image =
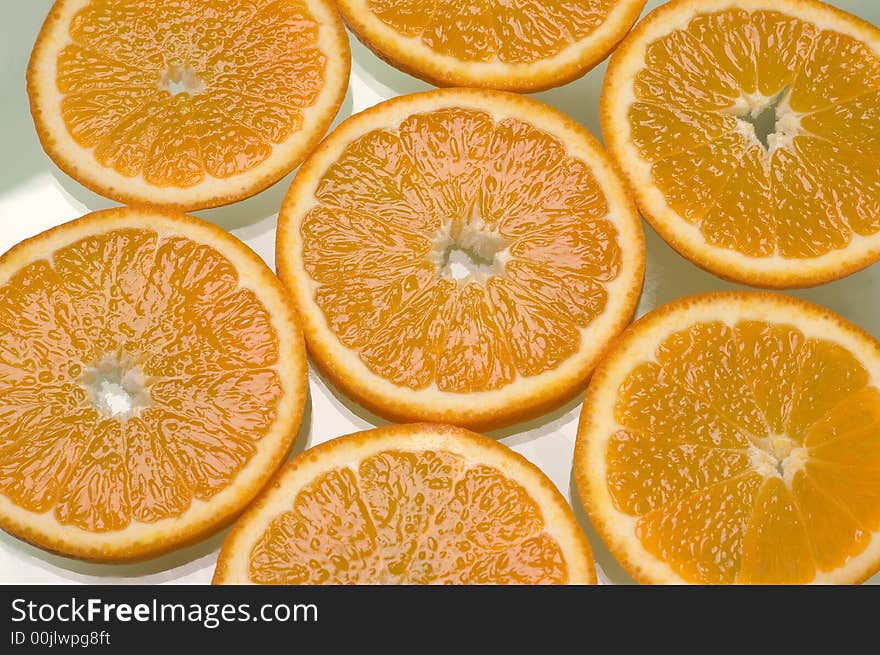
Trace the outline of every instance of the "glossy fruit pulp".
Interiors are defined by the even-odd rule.
[[[99,163],[132,178],[141,175],[148,183],[161,187],[192,187],[209,177],[226,178],[251,170],[269,157],[274,146],[287,140],[302,124],[304,111],[316,101],[324,80],[325,56],[317,47],[318,25],[303,0],[180,0],[158,3],[147,0],[93,0],[74,16],[70,29],[71,43],[58,55],[57,86],[62,95],[61,110],[66,127],[78,144],[91,150]]]
[[[274,518],[251,551],[249,576],[253,582],[268,584],[514,584],[565,583],[568,568],[557,542],[544,531],[544,520],[536,503],[520,485],[493,467],[467,464],[463,457],[444,451],[407,452],[389,449],[360,461],[356,469],[341,466],[322,474],[299,490],[292,502],[292,509]]]
[[[484,62],[498,60],[506,64],[530,63],[551,57],[592,33],[604,22],[616,3],[612,0],[517,0],[501,3],[489,0],[458,0],[451,2],[419,0],[367,0],[367,6],[380,20],[402,35],[419,38],[422,44],[441,54],[465,61]]]
[[[226,487],[256,451],[256,443],[273,423],[282,383],[273,367],[278,361],[278,342],[267,311],[253,292],[240,286],[233,264],[213,248],[181,237],[162,237],[145,229],[122,229],[82,239],[18,270],[0,289],[0,492],[17,505],[36,514],[51,511],[60,523],[98,532],[125,528],[132,521],[150,522],[182,514],[194,500],[207,500]],[[99,410],[91,400],[90,370],[97,366],[134,381],[146,402],[118,415]]]
[[[699,228],[708,243],[755,257],[810,258],[846,247],[855,236],[876,234],[880,223],[880,56],[853,38],[774,11],[733,10],[696,16],[686,29],[674,31],[648,46],[644,68],[635,76],[635,100],[627,114],[633,142],[641,156],[652,165],[652,178],[672,210]],[[757,139],[749,120],[775,99],[781,101],[771,143],[766,146]]]
[[[434,385],[442,391],[465,392],[499,389],[519,375],[532,376],[557,367],[580,348],[581,333],[603,310],[607,301],[606,285],[618,275],[621,256],[616,229],[608,219],[606,199],[586,163],[569,156],[561,141],[519,119],[494,120],[488,113],[462,107],[411,115],[396,128],[371,131],[350,143],[321,179],[315,195],[319,204],[306,215],[301,226],[304,268],[316,284],[315,298],[331,329],[376,375],[416,390]],[[488,241],[495,252],[497,274],[456,280],[444,272],[437,244],[463,239]]]
[[[616,509],[636,518],[635,531],[642,545],[687,581],[706,583],[805,583],[821,572],[835,569],[866,548],[871,533],[880,529],[880,391],[870,384],[868,372],[850,352],[831,341],[806,337],[795,327],[760,321],[741,321],[732,328],[722,322],[698,323],[667,338],[650,360],[632,370],[620,389],[615,414],[620,430],[611,437],[606,457],[608,486]]]

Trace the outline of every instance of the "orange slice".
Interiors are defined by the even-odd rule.
[[[258,256],[224,231],[186,215],[134,209],[118,209],[93,213],[21,243],[0,258],[0,467],[0,528],[46,550],[90,560],[125,560],[146,558],[197,540],[228,522],[255,496],[286,455],[299,427],[307,388],[305,351],[297,318],[278,281]]]
[[[340,437],[305,451],[285,466],[266,491],[239,520],[222,545],[213,584],[596,584],[591,549],[571,510],[551,481],[535,466],[503,445],[480,435],[449,426],[416,424],[391,426]]]
[[[826,309],[793,298],[756,292],[710,294],[682,299],[654,311],[633,324],[592,377],[577,436],[574,466],[578,489],[592,521],[614,555],[637,580],[648,583],[806,583],[839,584],[862,582],[880,569],[880,342]]]
[[[503,2],[484,0],[460,0],[454,3],[423,0],[338,0],[338,5],[346,22],[362,42],[391,64],[409,73],[439,86],[463,86],[529,92],[562,85],[583,75],[606,57],[632,26],[646,4],[646,0],[538,0]]]
[[[344,27],[330,0],[182,0],[167,4],[141,0],[57,0],[38,37],[28,69],[28,88],[35,125],[44,149],[60,168],[81,183],[102,195],[131,204],[155,204],[189,210],[231,203],[261,191],[291,171],[322,137],[340,106],[348,84],[350,54]]]
[[[753,285],[779,288],[812,286],[845,276],[880,259],[880,29],[815,0],[744,0],[734,3],[711,0],[672,0],[649,15],[620,46],[609,67],[602,95],[602,129],[611,154],[625,172],[643,214],[669,244],[696,264],[724,278]]]
[[[581,390],[601,350],[629,322],[640,293],[644,268],[644,240],[636,212],[598,143],[582,126],[540,102],[512,94],[473,90],[442,90],[393,99],[346,120],[301,167],[279,215],[276,259],[280,276],[291,291],[304,321],[307,343],[316,362],[336,385],[364,406],[395,421],[424,420],[487,428],[531,417],[558,406]]]

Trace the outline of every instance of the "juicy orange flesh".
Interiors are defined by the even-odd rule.
[[[226,178],[251,170],[269,157],[275,145],[284,142],[301,127],[304,111],[316,101],[324,80],[325,56],[317,47],[318,24],[302,0],[185,0],[159,4],[146,0],[93,0],[75,15],[70,25],[71,44],[62,49],[57,62],[57,85],[61,95],[61,113],[68,131],[80,146],[91,149],[99,163],[131,178],[141,175],[148,183],[161,187],[192,187],[209,177]],[[172,84],[183,85],[175,96]]]
[[[162,237],[147,229],[122,229],[85,238],[53,252],[51,263],[44,258],[24,266],[0,287],[0,435],[0,493],[25,510],[42,513],[52,510],[59,522],[95,532],[123,529],[132,521],[150,522],[182,514],[195,499],[207,500],[226,487],[257,450],[257,442],[274,421],[282,384],[275,369],[279,346],[266,309],[252,291],[239,287],[238,276],[231,262],[211,247],[180,237]],[[150,403],[120,416],[106,415],[92,404],[83,377],[88,368],[109,358],[142,375]]]
[[[817,573],[839,567],[866,547],[871,533],[880,529],[880,391],[870,385],[867,371],[848,350],[827,340],[809,338],[792,326],[756,321],[742,321],[731,327],[722,322],[697,323],[668,337],[656,351],[654,360],[637,365],[621,385],[614,414],[621,429],[611,437],[606,457],[608,487],[617,510],[636,518],[636,533],[643,546],[687,581],[718,584],[735,582],[796,583],[812,581]],[[763,457],[777,466],[760,466]]]
[[[556,0],[520,1],[500,3],[488,0],[460,0],[456,2],[441,2],[422,0],[368,0],[367,6],[381,21],[406,37],[418,38],[421,43],[439,54],[470,62],[487,62],[495,60],[510,64],[529,63],[551,57],[593,33],[604,22],[616,3],[612,0]]]
[[[635,100],[627,115],[633,141],[641,157],[651,164],[652,179],[672,210],[699,228],[708,243],[754,257],[811,258],[848,246],[854,235],[873,235],[880,229],[880,168],[875,164],[880,154],[880,58],[864,44],[850,37],[774,11],[748,12],[734,9],[695,17],[686,29],[676,30],[648,46],[645,65],[635,78]],[[775,148],[762,145],[742,118],[748,111],[741,102],[750,97],[781,98],[776,131],[791,138],[778,139]],[[791,128],[791,120],[799,119],[799,127]]]
[[[467,463],[461,456],[445,451],[419,451],[387,450],[361,460],[356,469],[341,466],[322,473],[297,492],[290,509],[273,519],[250,552],[250,580],[264,584],[362,584],[366,583],[457,584],[513,584],[566,583],[567,565],[558,543],[546,533],[540,508],[521,486],[491,466]]]
[[[317,284],[315,298],[331,329],[376,374],[408,388],[423,389],[434,383],[440,390],[463,393],[501,388],[519,375],[532,376],[557,367],[580,348],[580,332],[602,312],[607,302],[606,285],[618,275],[621,256],[616,228],[608,221],[606,199],[586,163],[568,156],[561,141],[516,118],[494,122],[490,115],[473,109],[451,108],[410,116],[395,130],[374,130],[354,140],[320,180],[316,194],[318,205],[308,213],[301,224],[304,269]],[[448,278],[431,254],[438,233],[457,234],[472,230],[504,242],[508,257],[502,269],[483,280]]]

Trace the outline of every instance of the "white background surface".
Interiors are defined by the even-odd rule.
[[[30,51],[52,0],[0,0],[3,9],[0,24],[0,253],[27,237],[94,210],[116,206],[68,178],[42,153],[30,117],[25,89],[25,70]],[[199,544],[146,563],[131,565],[96,565],[53,556],[0,532],[0,583],[15,584],[38,583],[210,583],[223,532]],[[612,559],[582,513],[571,478],[572,453],[580,405],[580,399],[540,419],[490,434],[539,465],[567,497],[575,496],[574,508],[589,537],[595,553],[600,581],[608,583],[633,582]],[[638,315],[673,299],[698,292],[737,288],[691,265],[672,250],[646,225],[648,250],[646,283]],[[342,397],[312,369],[310,373],[311,397],[293,453],[334,437],[386,423]],[[272,265],[276,215],[293,175],[253,198],[227,207],[195,213],[236,234]],[[348,116],[387,98],[432,88],[384,63],[351,37],[353,60],[351,85],[334,126]],[[794,294],[835,310],[880,337],[880,308],[877,301],[880,287],[880,263],[845,280]],[[578,82],[536,96],[570,114],[599,136],[598,99],[605,68],[604,63]],[[880,0],[841,0],[831,3],[880,25]],[[651,0],[646,11],[664,3]],[[880,574],[871,581],[880,582]]]

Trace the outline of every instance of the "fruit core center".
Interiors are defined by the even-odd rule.
[[[141,409],[150,405],[150,397],[145,377],[140,370],[129,362],[120,360],[115,357],[108,357],[87,368],[81,377],[80,384],[84,388],[93,407],[103,416],[124,420],[136,414]]]
[[[473,281],[483,283],[490,277],[503,274],[505,262],[509,256],[508,245],[505,239],[485,226],[472,224],[458,225],[453,223],[440,230],[434,241],[430,257],[438,267],[440,275],[463,284]]]
[[[789,486],[795,474],[802,469],[807,459],[807,452],[805,448],[799,445],[789,437],[782,435],[773,435],[751,446],[750,453],[753,468],[759,473],[767,477],[777,477],[783,479]]]
[[[790,90],[786,87],[775,96],[769,98],[760,94],[744,97],[738,104],[736,115],[740,122],[740,127],[753,136],[767,152],[772,154],[777,149],[790,146],[793,139],[799,132],[800,124],[800,116],[790,108]]]
[[[196,95],[205,91],[205,86],[192,67],[186,64],[178,63],[174,63],[169,65],[160,78],[160,87],[175,96],[182,94]]]

